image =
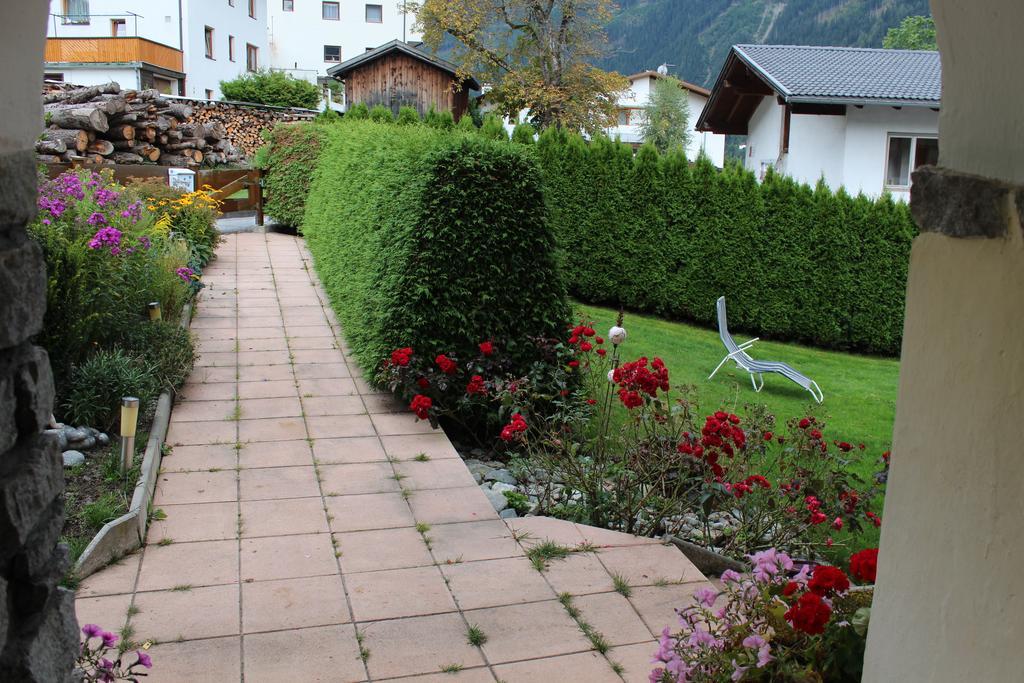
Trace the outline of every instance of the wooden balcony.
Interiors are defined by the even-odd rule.
[[[47,38],[44,60],[49,63],[145,63],[171,71],[181,73],[183,69],[183,54],[180,50],[144,38],[132,37],[96,37],[97,38]]]

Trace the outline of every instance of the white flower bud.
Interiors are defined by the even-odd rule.
[[[609,329],[608,337],[612,344],[619,345],[623,343],[628,335],[624,328],[618,326],[614,326]]]
[[[608,380],[610,383],[614,383],[614,369],[608,371]]]

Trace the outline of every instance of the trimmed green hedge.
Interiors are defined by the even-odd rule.
[[[324,138],[325,125],[305,124],[279,124],[264,134],[268,144],[259,153],[259,165],[266,170],[265,183],[266,197],[265,212],[284,225],[296,227],[301,225],[304,217],[306,200],[312,179],[311,171],[318,163]]]
[[[634,157],[629,147],[600,137],[586,145],[579,137],[548,128],[541,137],[537,148],[543,170],[551,225],[559,241],[566,283],[572,295],[588,301],[716,326],[716,298],[726,295],[731,330],[832,348],[890,355],[899,354],[910,246],[916,231],[907,206],[886,197],[875,200],[831,192],[821,183],[815,189],[770,172],[760,185],[752,174],[735,166],[720,171],[704,158],[691,165],[680,152],[661,156],[651,147],[642,147]]]
[[[564,331],[570,311],[554,260],[555,241],[547,223],[540,172],[533,157],[523,147],[487,140],[478,135],[443,131],[426,126],[401,126],[349,120],[326,131],[324,148],[313,181],[302,227],[320,275],[343,325],[347,339],[364,371],[374,371],[393,348],[411,346],[425,354],[447,353],[459,358],[477,354],[477,343],[490,339],[521,343],[519,359],[526,363],[531,355],[525,340],[530,336],[550,336]]]

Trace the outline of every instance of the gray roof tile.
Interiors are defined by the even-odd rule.
[[[941,67],[938,52],[860,48],[745,44],[733,46],[739,57],[773,81],[790,101],[835,101],[846,100],[928,102],[939,103],[941,96]]]

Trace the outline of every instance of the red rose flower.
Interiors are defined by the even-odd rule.
[[[479,375],[473,375],[466,387],[466,393],[470,395],[486,395],[486,389],[483,378]]]
[[[443,354],[442,354],[435,357],[435,362],[445,374],[453,374],[457,371],[458,367],[456,363]]]
[[[600,348],[595,352],[599,355],[599,356],[604,357],[607,353],[606,349]]]
[[[596,344],[600,345],[604,343],[604,339],[600,336],[596,336],[594,340]]]
[[[771,441],[773,438],[773,433],[769,431],[764,433],[763,438],[766,441]]]
[[[844,523],[840,517],[836,517],[832,523],[832,527],[837,530],[842,530]]]
[[[801,429],[805,429],[809,427],[810,423],[809,419],[808,418],[804,418],[799,421],[799,426]]]
[[[526,431],[528,426],[521,414],[517,413],[512,416],[511,422],[503,428],[499,438],[507,442],[517,439],[519,435]]]
[[[809,434],[812,439],[819,440],[822,438],[822,433],[819,429],[814,429],[809,432]]]
[[[818,635],[824,632],[826,626],[831,616],[831,608],[824,602],[820,596],[812,592],[806,592],[800,596],[799,600],[785,613],[784,617],[795,629],[811,635]]]
[[[873,584],[876,580],[878,549],[874,548],[872,549],[866,549],[852,555],[850,559],[850,572],[859,582]]]
[[[586,401],[588,405],[596,405],[597,401],[596,400],[592,398],[588,398]]]
[[[589,352],[594,348],[590,342],[584,341],[579,347],[582,352]]]
[[[632,409],[641,406],[643,403],[643,399],[637,391],[624,389],[619,390],[619,396],[624,406],[628,409]]]
[[[835,444],[842,452],[848,452],[852,450],[853,446],[847,442],[838,442]]]
[[[391,361],[393,365],[405,367],[409,364],[411,355],[413,354],[413,349],[410,347],[397,349],[391,352]]]
[[[870,519],[876,528],[881,526],[882,522],[881,518],[876,514],[870,511],[866,511],[865,516]]]
[[[420,420],[427,420],[429,417],[429,411],[432,406],[432,400],[428,397],[418,393],[413,399],[409,407],[417,416]]]
[[[568,367],[573,368],[575,368],[579,366],[579,362],[575,360],[573,360],[568,362]]]
[[[419,377],[416,383],[420,388],[425,390],[429,388],[430,384],[428,380],[424,377]]]
[[[493,345],[491,341],[486,341],[479,344],[479,349],[481,353],[485,356],[491,356],[493,353]]]
[[[799,590],[800,586],[796,582],[790,581],[784,586],[782,593],[785,596],[791,596]]]
[[[824,597],[845,592],[849,589],[850,585],[849,579],[843,571],[835,567],[827,565],[819,565],[813,570],[811,578],[808,583],[808,589],[812,592]]]
[[[583,327],[582,332],[583,336],[587,337],[591,337],[595,336],[595,331],[592,327],[586,326],[588,327]]]

